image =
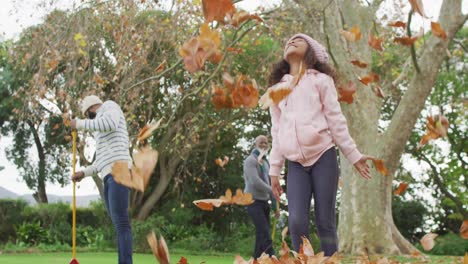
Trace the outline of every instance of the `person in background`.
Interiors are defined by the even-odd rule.
[[[275,254],[270,231],[270,207],[269,200],[272,201],[273,208],[275,208],[275,217],[279,217],[279,210],[276,209],[276,204],[270,184],[270,178],[268,174],[269,170],[269,163],[266,157],[266,154],[269,148],[268,137],[261,135],[255,139],[255,147],[250,154],[244,161],[243,170],[243,176],[245,183],[244,193],[251,193],[255,202],[247,206],[247,211],[254,224],[256,232],[256,236],[254,252],[254,258],[256,259],[261,256],[262,253],[266,253],[272,256]]]
[[[129,150],[129,140],[126,122],[124,115],[118,104],[110,100],[103,103],[100,98],[94,95],[90,95],[85,97],[82,101],[81,106],[82,113],[88,119],[75,119],[71,121],[71,127],[74,129],[94,132],[94,136],[96,143],[96,158],[94,163],[82,171],[79,171],[72,175],[72,180],[77,182],[81,181],[84,177],[93,175],[99,173],[103,180],[104,186],[104,200],[109,215],[112,221],[117,234],[118,248],[118,264],[132,264],[133,239],[128,211],[129,203],[129,188],[115,182],[112,175],[112,166],[115,162],[122,161],[128,162],[130,170],[132,162]]]

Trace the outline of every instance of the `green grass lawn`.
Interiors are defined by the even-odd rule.
[[[31,253],[29,254],[0,254],[0,263],[5,264],[68,264],[71,258],[71,253]],[[210,264],[232,264],[234,260],[234,255],[227,254],[225,255],[209,256],[181,254],[172,254],[171,259],[173,264],[177,263],[181,256],[188,258],[188,263],[193,264],[203,263]],[[113,264],[117,263],[117,257],[116,253],[78,253],[77,258],[80,264]],[[412,258],[398,257],[390,257],[389,260],[396,260],[400,263],[446,263],[448,264],[463,263],[463,257],[441,256],[430,256],[425,260]],[[157,263],[157,262],[154,256],[149,254],[134,254],[134,264],[144,264]],[[341,263],[356,263],[356,258],[346,257]],[[371,257],[372,260],[377,259]]]

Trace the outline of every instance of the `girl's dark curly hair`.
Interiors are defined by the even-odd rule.
[[[314,52],[310,46],[308,46],[304,57],[304,61],[308,69],[314,69],[325,74],[329,75],[333,79],[336,84],[337,78],[335,70],[327,63],[318,62],[315,56]],[[285,74],[289,74],[290,66],[288,62],[284,59],[274,65],[271,74],[269,78],[269,87],[279,82]]]

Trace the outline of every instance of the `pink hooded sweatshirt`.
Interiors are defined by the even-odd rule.
[[[337,145],[348,160],[353,164],[360,160],[362,155],[358,150],[348,131],[346,119],[342,113],[337,97],[336,89],[332,77],[313,69],[308,69],[296,86],[292,88],[292,92],[277,105],[270,107],[272,126],[271,132],[273,140],[270,155],[270,176],[279,176],[285,159],[297,162],[304,166],[311,166],[318,160],[325,151]],[[294,80],[292,75],[286,74],[272,89],[279,86],[286,86]]]

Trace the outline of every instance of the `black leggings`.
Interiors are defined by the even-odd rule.
[[[247,211],[255,226],[256,232],[256,237],[254,253],[254,258],[256,259],[261,256],[261,254],[265,252],[271,256],[275,254],[273,249],[273,245],[270,232],[270,217],[269,215],[270,211],[270,207],[267,201],[255,200],[253,204],[247,206]]]
[[[297,162],[288,161],[287,192],[289,219],[289,229],[294,250],[298,253],[302,241],[301,237],[304,236],[309,239],[309,220],[311,200],[313,194],[315,209],[315,222],[320,240],[321,248],[327,257],[333,255],[338,249],[335,213],[336,197],[339,174],[336,151],[334,147],[324,153],[314,165],[306,167]]]

